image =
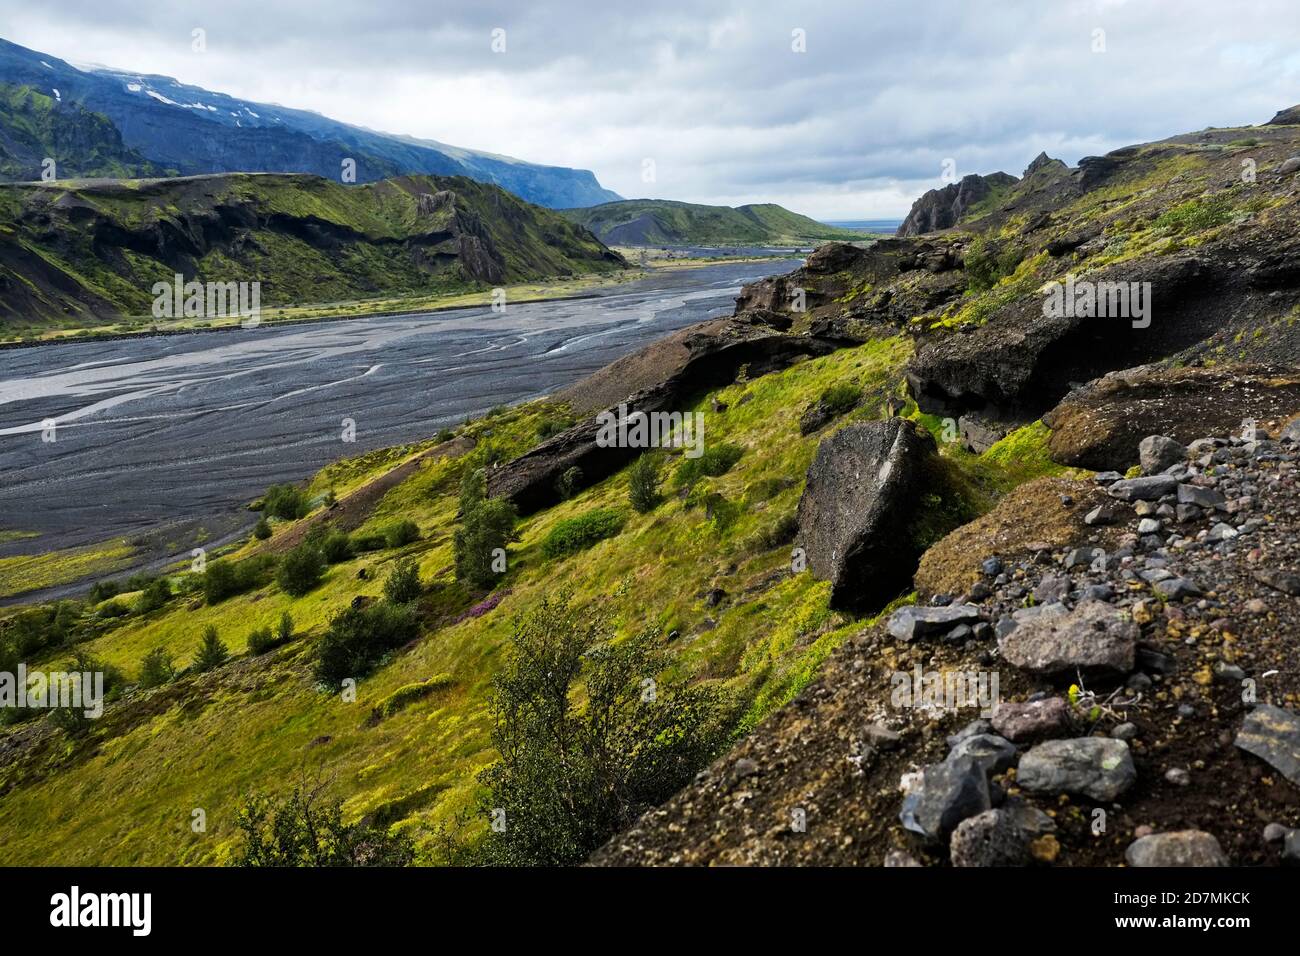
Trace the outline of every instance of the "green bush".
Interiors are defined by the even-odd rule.
[[[277,803],[264,795],[255,794],[245,799],[238,811],[236,821],[245,841],[235,865],[245,867],[408,866],[414,861],[415,853],[410,837],[362,824],[343,824],[340,801],[329,802],[322,799],[320,788],[308,790],[299,785],[281,802]]]
[[[206,629],[192,666],[195,671],[200,673],[212,670],[224,664],[229,658],[229,652],[226,646],[220,639],[215,626],[209,625]]]
[[[498,578],[498,569],[494,567],[494,551],[503,550],[514,537],[516,514],[514,506],[506,499],[490,499],[486,497],[486,479],[482,469],[472,469],[463,477],[460,492],[460,520],[453,536],[453,555],[457,581],[479,588],[491,587]]]
[[[578,466],[572,466],[564,471],[556,482],[556,491],[564,501],[575,496],[581,488],[583,479],[583,472]]]
[[[264,515],[259,518],[252,533],[257,540],[262,541],[269,539],[272,535],[272,527],[267,519]]]
[[[542,419],[537,428],[537,439],[543,441],[563,432],[573,426],[574,420],[568,417],[549,416]]]
[[[98,609],[97,613],[101,618],[114,619],[124,617],[130,614],[130,609],[126,604],[119,600],[113,599],[102,604]]]
[[[531,866],[576,864],[647,809],[663,801],[691,780],[725,744],[723,701],[715,690],[697,685],[677,687],[646,685],[667,663],[656,631],[646,631],[614,644],[614,630],[603,613],[573,605],[567,592],[548,598],[512,622],[512,652],[495,680],[491,707],[493,744],[502,758],[479,776],[485,788],[481,810],[504,810],[508,826],[483,844],[488,863]],[[585,694],[575,692],[579,684],[585,685]]]
[[[320,682],[334,686],[346,678],[358,678],[369,672],[386,653],[406,643],[417,634],[418,624],[412,605],[396,605],[382,601],[366,607],[349,607],[332,618],[327,632],[318,644],[315,674]]]
[[[264,626],[251,631],[246,641],[248,652],[254,656],[258,656],[271,650],[278,644],[269,627]]]
[[[277,582],[284,592],[295,597],[300,597],[308,593],[320,583],[326,568],[325,558],[320,550],[312,542],[305,542],[283,555],[277,575]]]
[[[382,550],[387,547],[387,538],[381,534],[368,534],[366,535],[358,535],[351,538],[352,551],[358,554]]]
[[[310,510],[309,499],[304,491],[290,484],[275,485],[268,489],[263,498],[263,513],[286,520],[296,520],[305,516]]]
[[[629,499],[632,506],[638,513],[649,513],[661,502],[661,496],[659,491],[660,475],[660,464],[657,456],[648,453],[643,454],[634,461],[629,470]]]
[[[292,616],[288,611],[283,611],[276,627],[276,640],[281,643],[289,642],[294,637],[294,622]]]
[[[707,448],[697,459],[684,458],[674,474],[674,483],[679,487],[689,487],[704,476],[717,477],[727,473],[743,455],[744,450],[741,446],[725,443]]]
[[[586,549],[601,540],[618,534],[625,520],[621,513],[612,509],[597,508],[580,515],[561,521],[554,526],[542,543],[542,554],[549,558],[562,557]]]
[[[331,565],[349,560],[354,556],[352,542],[347,534],[337,529],[331,529],[320,538],[319,545],[320,550],[326,562]]]
[[[386,580],[384,586],[385,599],[394,604],[408,604],[414,601],[420,596],[422,588],[418,566],[414,560],[407,559],[398,563]]]
[[[388,548],[395,548],[407,545],[419,540],[420,536],[419,527],[413,520],[403,519],[388,526],[384,531]]]
[[[152,581],[142,592],[137,601],[137,611],[142,614],[147,613],[162,607],[172,598],[172,591],[168,579],[160,577]]]
[[[139,682],[140,686],[147,689],[163,685],[174,679],[176,673],[171,657],[164,648],[158,647],[145,654],[141,661]]]
[[[275,563],[271,556],[263,555],[236,562],[217,560],[209,562],[203,575],[202,587],[207,604],[213,605],[229,597],[246,592],[268,581]]]

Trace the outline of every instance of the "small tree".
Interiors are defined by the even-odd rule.
[[[413,602],[420,596],[422,588],[418,566],[414,560],[406,559],[398,563],[384,583],[384,593],[387,600],[394,604],[407,604]]]
[[[282,560],[276,579],[282,590],[294,597],[305,595],[319,584],[326,568],[325,559],[320,550],[312,543],[306,542],[287,553]]]
[[[660,502],[661,498],[659,490],[660,478],[660,467],[658,458],[650,454],[643,454],[634,461],[629,472],[629,499],[634,509],[639,513],[650,513]]]
[[[165,605],[172,595],[170,584],[166,577],[160,577],[150,582],[143,590],[137,603],[137,610],[141,613],[148,613]]]
[[[474,469],[466,474],[462,482],[460,494],[460,523],[453,536],[453,554],[457,580],[479,588],[491,587],[497,579],[498,568],[494,567],[495,552],[513,540],[516,515],[514,506],[506,500],[486,497],[486,479],[482,469]]]
[[[153,688],[169,682],[175,677],[175,670],[171,656],[161,647],[157,647],[145,654],[141,661],[139,684],[144,688]]]
[[[501,759],[480,775],[487,791],[480,809],[505,811],[508,827],[489,837],[484,850],[490,862],[524,865],[564,865],[579,862],[621,827],[686,784],[723,744],[722,700],[715,691],[699,687],[659,688],[654,677],[666,663],[655,631],[646,631],[615,644],[613,630],[604,614],[573,605],[567,592],[549,597],[513,622],[513,652],[496,679],[491,708],[494,724],[492,738]],[[573,691],[585,676],[585,696]]]
[[[264,795],[255,794],[245,799],[237,814],[237,823],[244,837],[244,845],[235,865],[249,867],[406,866],[414,862],[414,847],[409,837],[362,824],[345,824],[342,819],[341,802],[324,800],[321,786],[309,789],[299,785],[283,801],[277,802]]]
[[[193,662],[194,671],[201,672],[209,671],[226,663],[229,657],[229,652],[226,646],[220,639],[215,626],[209,625],[205,630],[204,635]]]
[[[294,635],[294,622],[292,616],[288,611],[284,611],[281,616],[277,625],[276,634],[276,640],[280,643],[285,643],[292,639]]]

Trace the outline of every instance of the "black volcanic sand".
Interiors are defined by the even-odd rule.
[[[245,505],[273,483],[303,479],[334,459],[424,438],[489,408],[542,396],[671,331],[731,310],[742,283],[791,268],[786,260],[722,264],[659,273],[589,298],[512,305],[502,315],[485,308],[252,329],[54,345],[0,352],[0,530],[35,531],[40,536],[0,543],[0,556],[39,552],[127,535],[156,557],[187,552],[196,529],[204,527],[212,544],[253,523]],[[345,417],[355,421],[356,443],[341,441]],[[43,442],[41,424],[56,420],[55,442]]]

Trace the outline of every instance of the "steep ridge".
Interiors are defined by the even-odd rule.
[[[478,288],[527,279],[617,270],[626,263],[586,231],[550,211],[525,203],[499,188],[461,177],[412,176],[356,187],[301,174],[234,174],[134,181],[71,181],[0,186],[0,219],[8,227],[0,236],[0,288],[6,289],[0,319],[30,323],[79,315],[87,324],[150,314],[153,284],[181,274],[187,281],[260,282],[262,306],[329,301],[383,293],[410,293]]]
[[[798,244],[818,240],[839,239],[849,241],[862,237],[851,230],[833,227],[787,210],[777,204],[754,204],[737,207],[711,206],[674,201],[641,199],[612,202],[584,208],[562,210],[562,214],[589,229],[609,245],[734,244]]]

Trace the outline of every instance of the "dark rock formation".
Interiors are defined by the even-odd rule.
[[[559,397],[570,401],[576,410],[591,412],[593,400],[617,414],[617,406],[626,404],[627,414],[681,411],[697,393],[732,382],[743,364],[755,376],[786,367],[797,358],[826,354],[838,346],[815,336],[784,333],[789,321],[782,316],[756,311],[693,325],[614,363],[561,393]],[[582,470],[582,488],[608,477],[643,452],[644,448],[602,447],[596,443],[601,424],[595,415],[543,442],[525,454],[492,470],[488,476],[489,495],[509,498],[524,515],[560,501],[556,485],[557,479],[573,466]]]
[[[1100,470],[1125,470],[1138,461],[1139,442],[1146,436],[1159,433],[1184,444],[1208,433],[1241,433],[1244,421],[1253,420],[1258,429],[1276,435],[1275,424],[1300,411],[1300,372],[1279,366],[1254,365],[1175,368],[1147,366],[1114,372],[1073,391],[1043,418],[1052,430],[1048,444],[1053,459],[1062,464]]]
[[[832,582],[832,605],[843,607],[880,606],[907,586],[922,551],[910,530],[927,478],[927,467],[936,449],[931,436],[903,418],[848,426],[822,442],[808,471],[806,487],[799,505],[799,544],[805,549],[809,566],[817,577]]]
[[[969,174],[956,183],[950,183],[940,188],[930,190],[915,201],[908,215],[895,233],[901,237],[916,236],[949,228],[957,224],[974,205],[987,197],[996,190],[1010,187],[1019,181],[1014,177],[1002,171],[987,175]]]

